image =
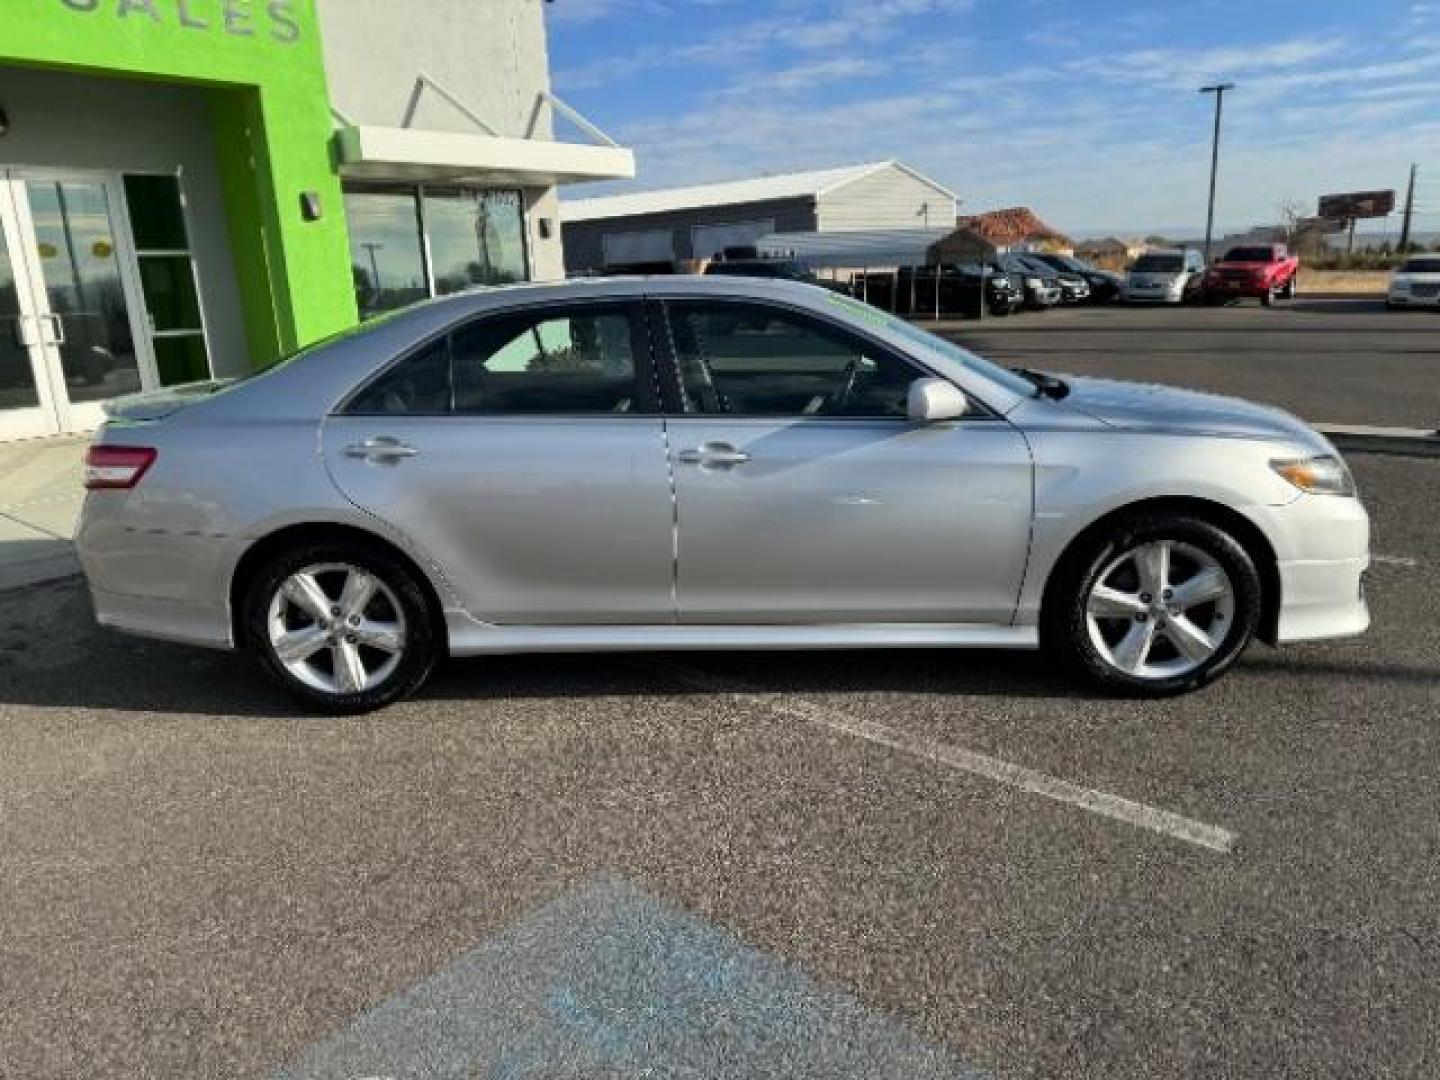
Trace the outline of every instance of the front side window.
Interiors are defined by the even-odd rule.
[[[688,413],[766,417],[906,417],[909,386],[923,374],[908,363],[826,324],[764,305],[729,303],[674,303],[669,306],[670,328]]]

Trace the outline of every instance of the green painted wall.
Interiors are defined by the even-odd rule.
[[[258,364],[353,324],[357,320],[340,183],[331,148],[331,121],[319,27],[312,0],[0,0],[0,62],[190,83],[209,96],[231,236],[252,354]],[[317,223],[302,220],[301,193],[318,192],[325,214]]]

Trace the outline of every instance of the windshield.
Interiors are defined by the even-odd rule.
[[[1238,247],[1230,250],[1226,253],[1222,261],[1231,262],[1268,262],[1273,260],[1273,249],[1266,247]]]
[[[1034,383],[944,338],[924,330],[905,320],[858,301],[836,295],[831,301],[866,323],[882,328],[923,348],[939,354],[1015,394],[1030,397],[1036,396],[1036,387]]]
[[[1183,269],[1183,256],[1176,254],[1147,254],[1139,257],[1131,269],[1136,272],[1153,272],[1176,273]]]
[[[1429,258],[1413,258],[1407,261],[1401,268],[1402,273],[1416,274],[1423,273],[1440,273],[1440,257],[1431,257]]]

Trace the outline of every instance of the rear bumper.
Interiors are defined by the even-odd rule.
[[[234,649],[229,611],[188,602],[117,593],[95,588],[92,582],[90,590],[97,620],[102,626],[145,637],[182,644],[218,649]]]

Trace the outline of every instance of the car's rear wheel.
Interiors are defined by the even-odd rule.
[[[430,675],[437,653],[436,629],[423,586],[408,567],[386,552],[353,541],[339,540],[299,546],[274,558],[257,573],[246,596],[245,621],[247,645],[278,685],[307,705],[332,713],[358,713],[374,710],[413,693]]]
[[[1195,690],[1219,676],[1232,665],[1256,633],[1262,611],[1264,591],[1252,557],[1236,539],[1210,522],[1190,516],[1144,516],[1123,521],[1094,543],[1070,555],[1056,571],[1041,618],[1044,643],[1087,680],[1106,689],[1146,696],[1166,696]]]

